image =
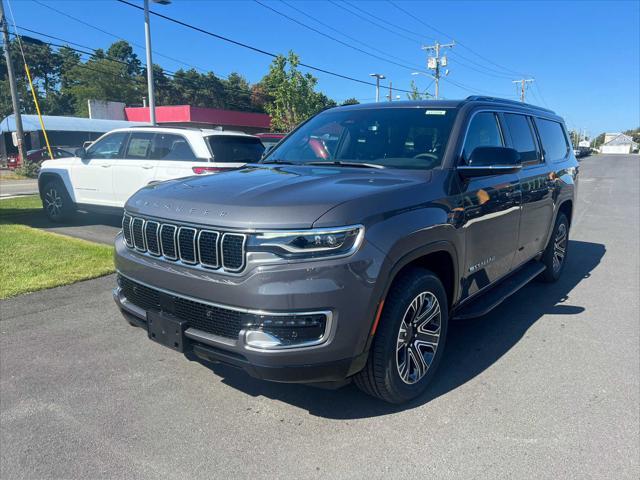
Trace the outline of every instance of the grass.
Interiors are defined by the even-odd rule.
[[[114,272],[113,257],[113,247],[40,230],[12,222],[12,217],[36,212],[41,213],[41,205],[38,196],[24,196],[0,201],[0,250],[2,257],[0,264],[0,300],[21,294],[68,284],[101,276]]]
[[[0,175],[0,182],[3,181],[24,180],[29,180],[30,178],[26,176],[13,172],[5,172]]]
[[[27,215],[42,212],[42,203],[38,195],[30,195],[28,196],[23,196],[0,200],[0,221],[6,221],[7,217],[18,215]]]

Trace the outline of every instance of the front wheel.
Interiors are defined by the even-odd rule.
[[[437,276],[427,270],[415,268],[403,274],[392,286],[387,296],[377,332],[373,342],[365,368],[354,377],[355,384],[366,393],[391,403],[402,403],[417,397],[426,390],[435,372],[443,354],[448,322],[448,308],[445,290]]]
[[[42,202],[44,210],[48,218],[53,222],[59,223],[67,219],[75,212],[75,208],[64,186],[60,181],[52,180],[45,185],[42,195]]]

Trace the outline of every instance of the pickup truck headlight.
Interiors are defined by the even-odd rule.
[[[348,227],[314,229],[294,231],[272,231],[256,233],[249,238],[247,245],[247,250],[254,251],[270,252],[286,258],[314,258],[349,254],[355,252],[360,245],[364,234],[364,227],[360,225],[346,226]]]

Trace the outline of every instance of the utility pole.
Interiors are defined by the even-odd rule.
[[[429,57],[427,65],[428,69],[434,70],[435,88],[435,100],[439,99],[439,80],[441,76],[440,69],[442,67],[446,67],[448,63],[447,57],[443,56],[441,58],[441,49],[448,48],[453,48],[455,45],[455,41],[448,44],[440,44],[437,40],[434,45],[428,46],[422,46],[422,50],[430,52],[434,52],[434,56]],[[448,70],[445,71],[445,77],[448,73]]]
[[[531,83],[536,79],[522,79],[518,80],[515,80],[511,82],[516,84],[520,83],[521,85],[520,90],[521,88],[520,98],[521,102],[525,102],[526,85],[527,83]]]
[[[377,73],[373,73],[369,75],[376,78],[376,103],[379,102],[380,94],[380,80],[386,78],[383,74]]]
[[[15,75],[9,49],[10,46],[9,41],[6,18],[4,12],[3,0],[0,0],[0,20],[2,31],[4,46],[4,50],[10,89],[16,129],[17,145],[20,162],[23,166],[26,159],[26,157],[24,146],[24,135],[22,122],[19,104],[20,104],[17,91]]]
[[[393,96],[392,83],[390,80],[389,85],[389,92],[388,96],[389,102],[393,101]]]

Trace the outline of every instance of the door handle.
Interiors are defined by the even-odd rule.
[[[149,169],[153,168],[153,165],[151,164],[146,164],[142,165],[142,168],[145,169]]]
[[[111,167],[111,164],[101,164],[102,169],[103,168],[107,168]]]

